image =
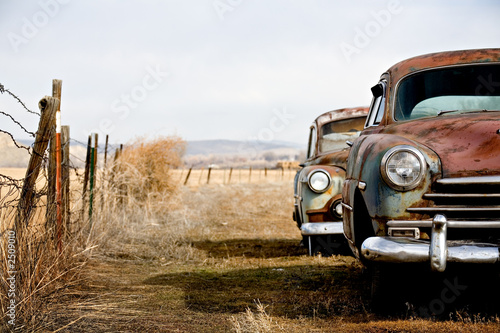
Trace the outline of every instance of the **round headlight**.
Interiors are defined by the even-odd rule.
[[[313,171],[310,175],[309,173],[308,182],[309,186],[311,190],[317,193],[321,193],[326,191],[330,186],[331,182],[331,180],[330,175],[325,171],[320,169]]]
[[[421,181],[425,174],[426,168],[425,158],[419,150],[411,146],[402,145],[393,148],[386,152],[382,159],[381,166],[381,172],[384,179],[390,186],[398,190],[405,191],[415,188]]]
[[[337,201],[333,202],[330,208],[331,214],[336,218],[340,220],[342,219],[343,213],[343,208],[341,204],[342,200],[335,200]]]

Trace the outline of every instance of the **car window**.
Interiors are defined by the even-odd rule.
[[[465,112],[483,110],[500,110],[500,65],[494,65],[476,64],[437,69],[417,73],[402,80],[397,90],[394,116],[395,120],[406,120],[439,115],[448,111]]]
[[[308,144],[308,148],[307,157],[308,159],[315,155],[316,138],[317,136],[316,133],[316,129],[313,125],[310,129]]]
[[[320,152],[340,150],[347,147],[346,141],[348,140],[352,141],[359,136],[360,132],[364,127],[365,121],[365,117],[359,117],[357,118],[345,119],[343,120],[330,122],[323,125],[320,130],[319,141],[319,148]]]
[[[375,86],[371,88],[373,96],[372,102],[371,102],[369,114],[366,120],[365,127],[375,126],[379,124],[383,118],[385,107],[385,93],[386,85],[385,81],[381,81]]]

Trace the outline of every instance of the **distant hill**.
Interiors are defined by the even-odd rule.
[[[305,158],[305,145],[286,142],[274,141],[270,142],[250,141],[220,140],[200,140],[196,141],[188,141],[184,158],[184,162],[186,166],[200,167],[214,164],[224,167],[246,167],[251,166],[262,167],[260,166],[274,167],[280,161],[303,161]],[[26,149],[18,148],[12,140],[7,134],[0,133],[0,167],[26,167],[30,157]],[[82,167],[84,164],[86,153],[86,145],[73,140],[70,145],[71,161],[73,166]],[[32,146],[33,142],[29,140],[16,140],[17,144],[27,147]],[[101,145],[100,152],[102,156],[103,148]],[[98,157],[101,162],[103,157]]]
[[[258,167],[275,167],[279,161],[303,161],[305,158],[305,150],[303,146],[295,143],[272,141],[274,142],[245,141],[223,140],[202,140],[200,141],[188,141],[184,161],[186,166],[195,167],[205,167],[209,165],[216,165],[222,167],[247,167],[251,166]]]
[[[301,145],[287,142],[271,142],[245,141],[223,140],[200,140],[198,141],[188,141],[187,143],[186,156],[193,155],[225,154],[239,154],[244,153],[249,150],[253,150],[257,152],[262,152],[280,149],[295,149],[299,150],[305,148]]]

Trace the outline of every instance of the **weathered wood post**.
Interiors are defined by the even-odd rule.
[[[229,173],[227,184],[230,184],[232,173],[233,169],[231,166]]]
[[[185,177],[184,185],[187,185],[190,175],[191,175],[192,167],[190,167],[187,174],[186,179]]]
[[[211,173],[212,168],[210,166],[208,169],[207,182],[207,184],[209,184]]]
[[[35,195],[35,186],[41,167],[43,160],[43,155],[47,148],[49,140],[52,135],[53,126],[50,126],[54,120],[55,114],[59,107],[59,99],[47,96],[40,100],[39,105],[41,112],[40,120],[33,148],[33,152],[30,159],[26,173],[25,178],[21,192],[21,196],[18,204],[15,225],[17,231],[21,232],[21,226],[23,225],[27,226],[33,209],[33,202]]]

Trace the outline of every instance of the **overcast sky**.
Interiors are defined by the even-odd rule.
[[[46,0],[34,1],[0,0],[0,83],[18,95],[32,109],[38,111],[37,102],[45,95],[51,95],[52,79],[62,79],[62,124],[70,125],[72,138],[85,142],[89,133],[109,134],[111,143],[125,143],[139,136],[177,135],[186,140],[216,139],[306,142],[308,125],[317,115],[332,109],[370,104],[370,90],[382,72],[398,61],[421,54],[448,50],[500,47],[500,2],[496,0],[458,1],[423,0],[398,1],[270,0]],[[37,125],[36,119],[4,94],[0,98],[0,110],[10,114],[34,131]],[[0,114],[0,129],[16,132],[8,119]]]

